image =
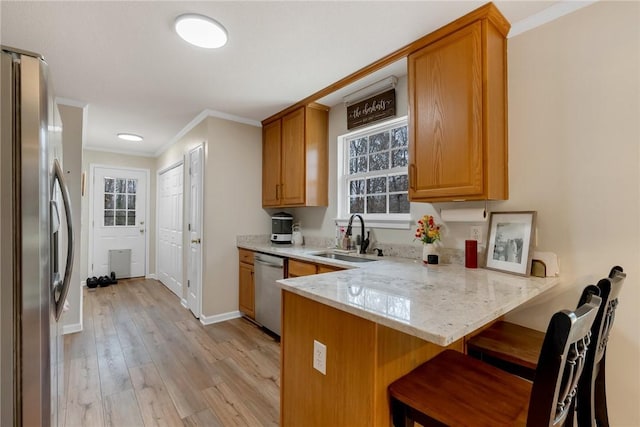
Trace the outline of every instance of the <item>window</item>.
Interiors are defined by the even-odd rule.
[[[365,128],[338,138],[339,148],[338,153],[339,216],[343,219],[357,213],[369,220],[398,220],[409,221],[410,204],[408,200],[408,150],[407,117]]]
[[[104,226],[136,226],[136,199],[137,179],[114,178],[104,177]]]

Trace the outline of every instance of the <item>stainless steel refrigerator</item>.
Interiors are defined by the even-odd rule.
[[[62,369],[62,343],[59,322],[69,286],[73,253],[73,232],[69,198],[61,167],[62,154],[61,125],[49,84],[47,65],[39,55],[2,46],[0,77],[1,82],[0,215],[0,426],[57,426],[63,386]]]

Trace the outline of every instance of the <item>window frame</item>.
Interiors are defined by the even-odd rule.
[[[366,136],[403,126],[408,126],[408,116],[403,116],[352,131],[337,137],[337,217],[335,221],[337,225],[346,225],[350,215],[348,211],[350,193],[349,192],[349,182],[354,176],[366,178],[401,174],[408,174],[408,166],[385,169],[383,174],[378,171],[370,171],[365,174],[349,175],[349,141],[362,136]],[[367,227],[376,228],[410,229],[411,213],[393,213],[361,214],[366,223]],[[389,194],[388,188],[385,194]]]
[[[138,214],[137,204],[138,200],[137,188],[138,182],[138,178],[126,178],[115,176],[103,176],[103,201],[101,211],[102,219],[102,226],[112,228],[131,228],[137,226]],[[117,224],[117,211],[124,211],[125,224]],[[116,182],[119,180],[124,180],[125,192],[121,192],[117,191],[117,186]],[[105,219],[107,210],[113,213],[113,224],[108,224]],[[125,208],[123,209],[117,207],[117,202],[118,196],[124,197]],[[113,186],[114,185],[113,191],[106,191],[106,180],[114,180]],[[112,195],[113,208],[107,208],[106,203],[106,195]],[[129,192],[129,184],[131,181],[135,181],[135,187],[136,191],[132,193]],[[135,200],[133,209],[130,209],[129,198],[133,196]],[[129,224],[129,213],[133,212],[133,224]]]

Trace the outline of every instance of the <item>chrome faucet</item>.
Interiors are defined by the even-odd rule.
[[[354,217],[358,217],[361,223],[361,245],[359,253],[362,254],[366,254],[366,250],[369,244],[369,233],[368,231],[366,240],[364,236],[365,231],[365,227],[364,220],[360,214],[354,214],[350,217],[345,235],[348,237],[352,235],[352,224]]]

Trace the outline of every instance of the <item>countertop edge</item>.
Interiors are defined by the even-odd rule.
[[[516,300],[487,316],[467,325],[455,334],[447,336],[434,334],[392,319],[377,314],[358,307],[354,307],[316,294],[286,282],[294,278],[276,281],[281,289],[296,294],[339,310],[390,328],[444,347],[464,338],[464,337],[490,322],[506,314],[520,305],[540,295],[558,284],[560,278],[554,278],[543,288],[528,298]]]

